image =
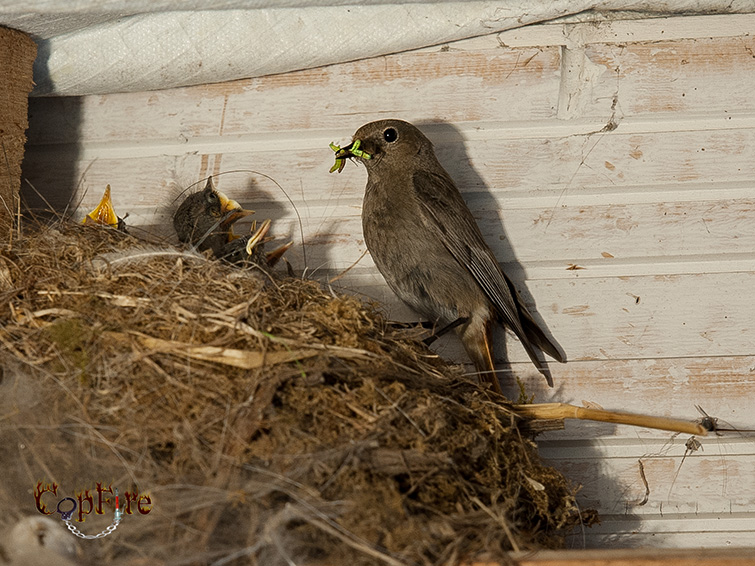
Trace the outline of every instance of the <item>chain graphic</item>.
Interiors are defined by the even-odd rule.
[[[62,498],[57,507],[57,512],[61,514],[61,518],[65,523],[67,528],[76,536],[83,539],[91,540],[105,537],[112,533],[116,530],[122,519],[123,515],[122,511],[120,510],[118,489],[116,487],[115,492],[115,509],[113,522],[101,532],[95,535],[89,535],[82,532],[74,525],[71,522],[71,518],[77,507],[77,503],[75,499],[70,497]],[[72,501],[73,507],[68,511],[61,511],[60,506],[67,501]]]

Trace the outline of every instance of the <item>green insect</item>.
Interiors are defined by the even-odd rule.
[[[361,141],[357,139],[347,148],[343,148],[331,142],[329,146],[336,154],[335,164],[331,168],[329,172],[331,173],[337,170],[340,173],[343,169],[345,165],[345,160],[351,157],[357,157],[368,160],[372,158],[371,154],[359,149]]]

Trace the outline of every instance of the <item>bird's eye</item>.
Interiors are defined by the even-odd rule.
[[[390,143],[395,141],[398,137],[398,135],[397,131],[393,128],[389,128],[384,131],[383,136],[385,141]]]

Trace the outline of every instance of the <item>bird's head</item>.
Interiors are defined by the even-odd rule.
[[[186,197],[173,215],[173,224],[180,241],[194,245],[201,251],[208,249],[219,250],[224,244],[237,238],[232,229],[233,224],[238,220],[254,213],[254,211],[243,209],[238,202],[229,198],[213,186],[209,178],[203,190],[193,193]]]
[[[229,232],[229,240],[237,237],[233,234],[232,227],[235,222],[254,213],[254,211],[242,208],[238,202],[229,198],[223,193],[215,188],[212,183],[211,178],[208,178],[207,184],[201,193],[200,192],[205,212],[210,216],[216,219],[219,223],[220,230]]]
[[[400,120],[389,119],[372,122],[360,127],[354,135],[352,143],[342,148],[331,143],[331,148],[335,153],[336,162],[330,172],[343,170],[346,159],[354,158],[362,162],[369,171],[379,168],[386,168],[409,162],[418,157],[428,154],[432,154],[432,144],[426,136],[410,123]]]

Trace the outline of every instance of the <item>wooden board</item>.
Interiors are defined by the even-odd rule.
[[[112,185],[115,206],[136,230],[172,242],[170,216],[180,192],[210,174],[217,174],[220,189],[273,221],[276,238],[297,240],[289,256],[295,268],[337,288],[380,301],[390,317],[416,321],[416,316],[397,302],[365,253],[360,217],[365,171],[349,163],[341,175],[327,173],[334,160],[328,142],[346,142],[362,123],[390,116],[418,123],[435,144],[439,158],[456,179],[487,240],[525,298],[568,354],[568,364],[550,364],[557,387],[548,389],[515,339],[500,340],[499,357],[507,393],[516,396],[515,375],[539,401],[592,402],[607,408],[697,419],[695,405],[739,429],[755,429],[751,400],[755,397],[755,221],[755,39],[751,36],[755,15],[733,15],[581,24],[539,25],[440,47],[272,77],[167,91],[32,101],[25,176],[43,198],[27,185],[24,195],[33,206],[76,207],[78,216],[97,203],[106,184]],[[542,454],[582,486],[580,504],[601,511],[604,524],[573,536],[572,546],[658,547],[755,546],[755,432],[706,437],[697,451],[687,450],[688,437],[606,424],[568,423],[565,431],[549,433],[541,439]],[[451,336],[436,345],[441,356],[464,361],[459,344]]]

